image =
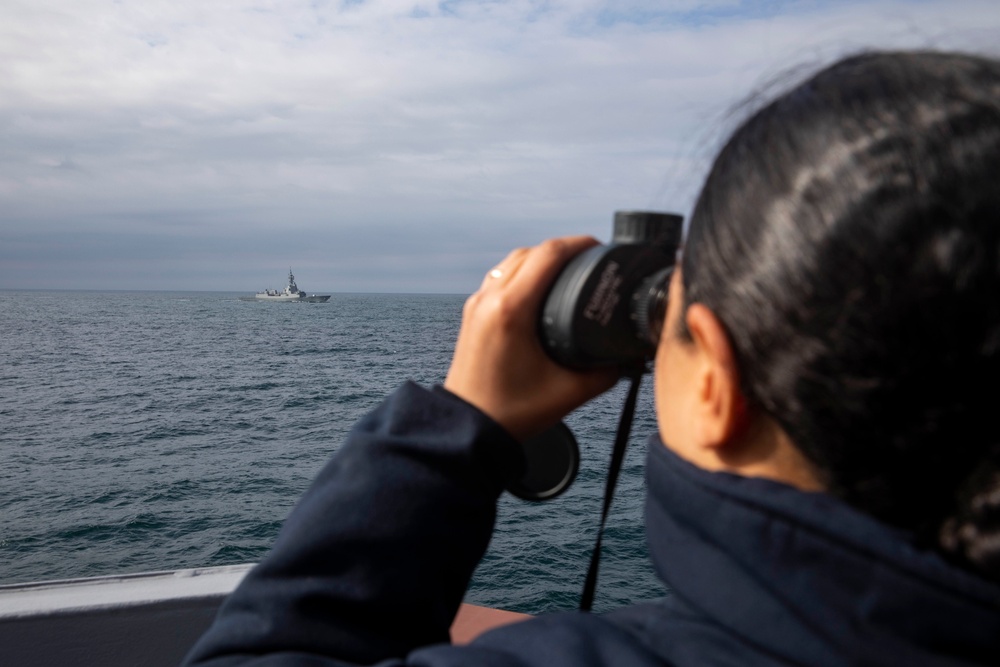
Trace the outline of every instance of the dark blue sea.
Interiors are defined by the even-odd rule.
[[[443,381],[460,321],[463,295],[334,295],[326,305],[241,302],[234,293],[186,292],[90,292],[0,291],[0,455],[0,583],[20,582],[256,562],[267,552],[288,512],[355,421],[408,378],[427,386]],[[531,613],[576,608],[597,528],[610,449],[626,388],[623,384],[566,419],[582,446],[581,470],[573,487],[558,499],[534,504],[503,495],[495,536],[466,596],[469,602]],[[664,594],[648,560],[642,523],[644,440],[655,428],[648,377],[608,525],[595,610],[606,609]]]

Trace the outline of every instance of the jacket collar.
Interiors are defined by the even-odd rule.
[[[995,661],[1000,650],[1000,587],[953,566],[934,553],[915,549],[904,532],[896,531],[828,495],[803,492],[778,482],[702,470],[671,453],[654,435],[647,456],[647,532],[655,568],[670,588],[706,621],[795,662],[814,665],[850,663],[926,664],[933,655],[961,656],[975,663]]]

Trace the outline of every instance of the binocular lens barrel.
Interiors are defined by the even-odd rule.
[[[569,262],[557,278],[544,301],[539,322],[540,336],[543,346],[554,360],[565,366],[578,369],[619,367],[623,373],[646,368],[654,355],[666,310],[669,277],[673,269],[683,233],[683,219],[681,215],[644,211],[627,211],[615,213],[612,243],[589,249]]]

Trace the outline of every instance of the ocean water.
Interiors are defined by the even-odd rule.
[[[461,318],[462,295],[334,295],[327,304],[243,303],[231,292],[0,292],[0,338],[4,347],[0,372],[0,583],[7,583],[255,562],[267,552],[288,512],[356,420],[407,379],[428,386],[443,381]],[[503,495],[494,539],[470,586],[466,601],[531,613],[576,608],[596,533],[610,449],[626,387],[622,384],[566,419],[581,444],[582,468],[572,488],[554,501],[531,503]],[[595,609],[600,611],[664,594],[648,559],[642,523],[644,438],[655,429],[648,379],[640,398],[630,446],[608,524]]]

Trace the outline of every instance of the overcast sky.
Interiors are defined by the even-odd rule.
[[[557,235],[585,232],[607,240],[614,209],[652,208],[688,214],[712,154],[739,116],[731,111],[754,92],[851,52],[869,48],[942,48],[1000,55],[1000,3],[995,0],[820,1],[466,0],[0,0],[0,288],[256,290],[282,286],[289,266],[308,292],[470,292],[509,249]]]

